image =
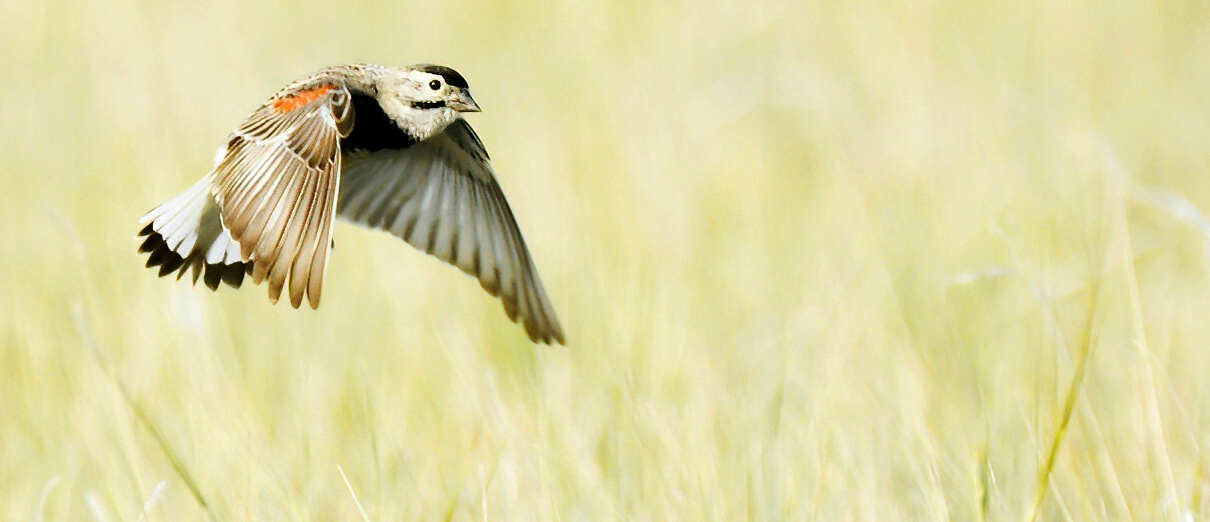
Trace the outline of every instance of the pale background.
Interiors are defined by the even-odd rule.
[[[545,520],[1027,520],[1205,519],[1210,514],[1205,446],[1210,443],[1210,172],[1210,5],[1203,2],[1057,1],[632,1],[436,2],[48,1],[0,0],[0,460],[0,518],[18,520],[362,519]],[[485,112],[469,118],[486,143],[567,333],[569,347],[534,346],[475,281],[387,236],[340,223],[320,311],[269,305],[263,286],[216,292],[156,277],[136,254],[137,217],[202,176],[227,132],[277,88],[322,66],[355,61],[446,64],[465,74]]]

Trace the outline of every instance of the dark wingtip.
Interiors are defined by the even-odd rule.
[[[251,263],[213,264],[206,264],[201,252],[195,251],[189,256],[184,258],[168,247],[162,236],[147,225],[140,233],[140,237],[146,237],[139,249],[139,253],[149,254],[145,267],[155,269],[160,277],[176,272],[178,281],[188,271],[192,270],[192,278],[195,285],[200,276],[206,286],[212,290],[217,290],[220,283],[225,283],[234,288],[239,288],[243,281],[245,274],[251,272]]]
[[[559,345],[566,346],[566,340],[564,334],[558,325],[550,325],[548,324],[544,330],[539,330],[530,334],[531,339],[536,343],[543,343],[552,346]]]
[[[233,265],[223,270],[221,278],[222,282],[233,288],[239,289],[242,284],[245,274],[245,269],[242,267]]]
[[[162,265],[170,260],[174,257],[180,257],[166,248],[166,247],[161,240],[160,245],[155,248],[148,257],[145,267],[148,268],[153,268]]]
[[[207,266],[203,278],[204,284],[213,291],[217,290],[223,274],[223,271],[212,264],[211,266]]]
[[[166,260],[160,267],[158,276],[163,277],[175,271],[183,266],[186,261],[178,255],[173,255]]]

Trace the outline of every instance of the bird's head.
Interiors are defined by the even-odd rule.
[[[480,111],[480,107],[471,96],[468,84],[463,76],[449,67],[425,64],[399,69],[393,69],[379,79],[379,103],[396,124],[417,139],[421,141],[441,132],[458,118],[459,113]]]

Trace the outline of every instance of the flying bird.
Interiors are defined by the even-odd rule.
[[[565,337],[514,217],[493,171],[486,148],[461,114],[480,111],[463,76],[449,67],[425,64],[399,68],[362,64],[330,67],[284,87],[251,114],[220,147],[214,168],[194,185],[143,216],[140,252],[149,254],[146,266],[181,278],[188,270],[214,291],[222,283],[238,289],[247,275],[256,285],[267,281],[270,301],[276,303],[284,290],[296,309],[305,295],[311,308],[318,308],[330,250],[335,216],[369,228],[383,230],[477,278],[485,291],[501,299],[508,318],[523,325],[532,341],[565,344]]]

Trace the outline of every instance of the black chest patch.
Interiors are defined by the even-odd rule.
[[[362,94],[353,94],[352,99],[355,116],[353,128],[349,135],[343,139],[343,148],[346,153],[360,150],[375,151],[386,149],[404,149],[416,143],[414,139],[396,125],[383,111],[377,100],[373,96]]]

